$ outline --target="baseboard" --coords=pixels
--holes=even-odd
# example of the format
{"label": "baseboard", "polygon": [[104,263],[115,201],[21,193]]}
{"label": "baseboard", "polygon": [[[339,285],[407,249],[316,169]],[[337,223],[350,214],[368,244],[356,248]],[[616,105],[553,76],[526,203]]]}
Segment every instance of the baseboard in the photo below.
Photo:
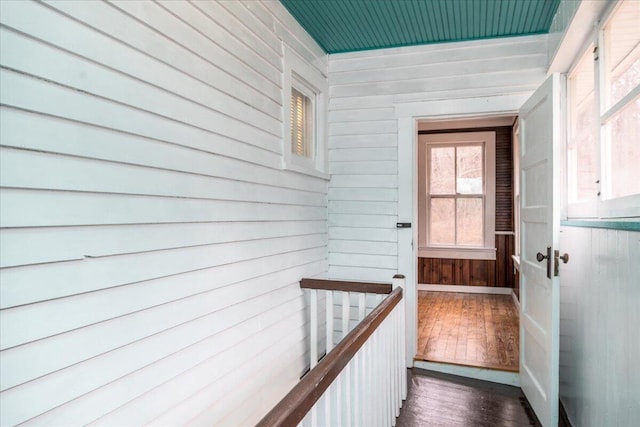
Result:
{"label": "baseboard", "polygon": [[496,287],[474,286],[448,285],[422,284],[418,284],[418,291],[430,291],[451,292],[472,293],[491,294],[508,295],[512,294],[512,288]]}
{"label": "baseboard", "polygon": [[439,372],[487,381],[514,386],[520,387],[520,380],[519,373],[513,372],[494,370],[483,368],[458,365],[418,360],[414,360],[414,367]]}
{"label": "baseboard", "polygon": [[559,405],[559,418],[558,427],[573,427],[571,423],[563,403],[561,399],[560,398]]}
{"label": "baseboard", "polygon": [[518,317],[520,314],[521,306],[517,296],[516,296],[515,292],[512,291],[512,296],[514,304],[516,306]]}

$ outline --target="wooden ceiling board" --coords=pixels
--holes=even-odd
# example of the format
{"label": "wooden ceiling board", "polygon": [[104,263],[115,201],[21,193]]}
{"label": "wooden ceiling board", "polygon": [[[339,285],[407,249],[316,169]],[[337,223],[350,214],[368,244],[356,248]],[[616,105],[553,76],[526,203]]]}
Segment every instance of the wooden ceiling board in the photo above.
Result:
{"label": "wooden ceiling board", "polygon": [[413,45],[529,35],[548,33],[560,0],[279,0],[286,8],[327,53],[335,53]]}

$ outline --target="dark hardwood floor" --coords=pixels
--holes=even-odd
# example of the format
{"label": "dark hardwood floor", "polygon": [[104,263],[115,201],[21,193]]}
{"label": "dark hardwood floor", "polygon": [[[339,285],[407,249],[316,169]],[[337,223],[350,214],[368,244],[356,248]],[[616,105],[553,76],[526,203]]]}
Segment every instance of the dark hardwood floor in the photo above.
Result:
{"label": "dark hardwood floor", "polygon": [[418,345],[416,358],[427,361],[447,363],[517,372],[519,368],[519,322],[517,310],[510,295],[497,295],[423,291],[418,291]]}
{"label": "dark hardwood floor", "polygon": [[506,427],[541,426],[520,388],[414,368],[408,371],[408,395],[396,423],[396,427]]}

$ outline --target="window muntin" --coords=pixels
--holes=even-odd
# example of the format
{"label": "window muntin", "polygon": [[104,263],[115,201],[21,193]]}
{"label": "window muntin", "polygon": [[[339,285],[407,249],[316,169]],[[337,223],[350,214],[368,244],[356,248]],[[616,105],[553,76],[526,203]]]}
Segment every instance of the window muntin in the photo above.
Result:
{"label": "window muntin", "polygon": [[418,188],[419,217],[418,224],[418,252],[420,257],[474,259],[496,259],[495,238],[495,137],[495,132],[491,131],[462,132],[454,133],[420,134],[418,148],[419,153],[418,162],[419,173]]}
{"label": "window muntin", "polygon": [[428,244],[434,246],[438,245],[455,246],[471,246],[482,247],[484,243],[484,145],[480,143],[474,144],[430,145],[427,149],[429,175],[428,208],[429,225],[428,230]]}

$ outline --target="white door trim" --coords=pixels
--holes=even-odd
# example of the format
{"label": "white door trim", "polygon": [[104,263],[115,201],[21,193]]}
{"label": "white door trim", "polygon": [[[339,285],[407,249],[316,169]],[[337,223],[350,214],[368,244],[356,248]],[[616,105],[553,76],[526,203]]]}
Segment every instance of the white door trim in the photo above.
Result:
{"label": "white door trim", "polygon": [[521,106],[533,92],[487,97],[480,97],[405,103],[395,105],[395,115],[398,120],[398,222],[411,222],[412,228],[398,228],[398,272],[406,276],[405,300],[406,316],[406,354],[408,367],[414,367],[414,357],[417,351],[417,222],[418,217],[417,210],[417,151],[418,143],[417,132],[419,120],[445,120],[486,116],[509,115],[517,115]]}

